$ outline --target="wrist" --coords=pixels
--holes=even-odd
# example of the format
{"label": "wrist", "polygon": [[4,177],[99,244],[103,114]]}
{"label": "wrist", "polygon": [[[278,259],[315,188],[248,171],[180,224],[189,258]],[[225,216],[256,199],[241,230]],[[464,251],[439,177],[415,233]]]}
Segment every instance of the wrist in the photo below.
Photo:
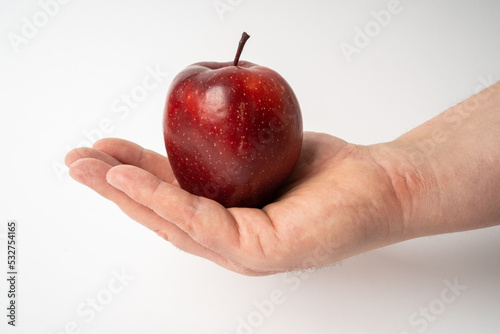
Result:
{"label": "wrist", "polygon": [[390,143],[379,145],[378,161],[385,169],[391,180],[396,194],[400,200],[403,214],[402,239],[481,228],[498,224],[500,220],[500,170],[498,166],[500,158],[500,85],[499,83],[453,107]]}
{"label": "wrist", "polygon": [[392,185],[394,193],[397,198],[402,214],[401,226],[399,228],[400,234],[395,238],[401,241],[436,233],[431,230],[432,223],[440,219],[436,215],[434,207],[439,200],[438,183],[437,177],[432,165],[426,156],[421,154],[419,150],[412,146],[398,140],[372,146],[373,156],[375,160],[385,171]]}

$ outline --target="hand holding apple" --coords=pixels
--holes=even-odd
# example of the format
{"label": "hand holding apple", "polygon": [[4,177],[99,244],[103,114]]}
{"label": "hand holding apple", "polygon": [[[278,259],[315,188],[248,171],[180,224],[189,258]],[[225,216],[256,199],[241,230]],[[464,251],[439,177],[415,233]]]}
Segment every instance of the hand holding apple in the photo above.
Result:
{"label": "hand holding apple", "polygon": [[[239,207],[225,208],[215,201],[189,193],[179,187],[166,157],[126,140],[111,138],[101,139],[90,148],[84,147],[69,151],[65,160],[72,177],[116,204],[123,212],[186,252],[203,257],[233,271],[248,275],[263,275],[329,264],[375,248],[421,236],[460,231],[498,225],[500,221],[500,180],[498,168],[500,135],[498,131],[500,118],[500,82],[391,142],[359,147],[327,134],[305,132],[299,161],[281,191],[281,196],[261,209]],[[438,130],[443,131],[449,139],[436,147],[437,152],[431,156],[419,151],[417,143],[430,137]],[[458,130],[444,115],[474,108]],[[415,156],[420,154],[421,160],[416,164]]]}
{"label": "hand holding apple", "polygon": [[249,36],[243,33],[234,62],[204,62],[191,65],[178,74],[173,81],[169,90],[164,115],[164,134],[165,144],[172,170],[181,187],[191,193],[213,199],[227,207],[243,206],[250,207],[259,207],[271,201],[276,190],[291,172],[299,156],[302,144],[302,118],[298,100],[289,84],[276,72],[268,68],[239,60],[242,49]]}

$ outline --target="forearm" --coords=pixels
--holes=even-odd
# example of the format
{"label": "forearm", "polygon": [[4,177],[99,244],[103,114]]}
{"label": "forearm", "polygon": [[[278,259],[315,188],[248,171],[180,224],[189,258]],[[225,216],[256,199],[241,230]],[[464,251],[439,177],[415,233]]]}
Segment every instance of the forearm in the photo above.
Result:
{"label": "forearm", "polygon": [[500,82],[475,95],[409,132],[389,144],[397,155],[402,155],[402,163],[391,164],[388,168],[405,213],[404,238],[408,238],[480,228],[500,224]]}

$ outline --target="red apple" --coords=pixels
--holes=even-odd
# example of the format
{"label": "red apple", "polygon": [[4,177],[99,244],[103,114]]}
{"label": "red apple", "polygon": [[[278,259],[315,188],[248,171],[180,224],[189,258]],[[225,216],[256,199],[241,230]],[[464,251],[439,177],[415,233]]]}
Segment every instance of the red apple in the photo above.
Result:
{"label": "red apple", "polygon": [[163,130],[166,149],[173,172],[181,187],[195,195],[204,196],[217,201],[226,207],[242,206],[247,207],[260,207],[272,200],[277,189],[292,171],[300,153],[302,142],[302,117],[298,101],[292,89],[282,76],[268,68],[238,59],[245,43],[249,36],[243,33],[234,62],[201,62],[188,66],[175,77],[169,89],[163,120]]}

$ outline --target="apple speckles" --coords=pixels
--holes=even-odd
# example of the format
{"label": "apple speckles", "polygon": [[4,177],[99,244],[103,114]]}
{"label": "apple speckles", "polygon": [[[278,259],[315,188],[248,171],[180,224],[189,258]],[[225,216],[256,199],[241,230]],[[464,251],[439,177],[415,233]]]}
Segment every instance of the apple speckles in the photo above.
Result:
{"label": "apple speckles", "polygon": [[[237,112],[238,111],[240,113],[244,112],[244,111],[246,108],[248,104],[245,102],[240,102],[238,106]],[[239,117],[239,116],[240,115],[236,116]]]}

